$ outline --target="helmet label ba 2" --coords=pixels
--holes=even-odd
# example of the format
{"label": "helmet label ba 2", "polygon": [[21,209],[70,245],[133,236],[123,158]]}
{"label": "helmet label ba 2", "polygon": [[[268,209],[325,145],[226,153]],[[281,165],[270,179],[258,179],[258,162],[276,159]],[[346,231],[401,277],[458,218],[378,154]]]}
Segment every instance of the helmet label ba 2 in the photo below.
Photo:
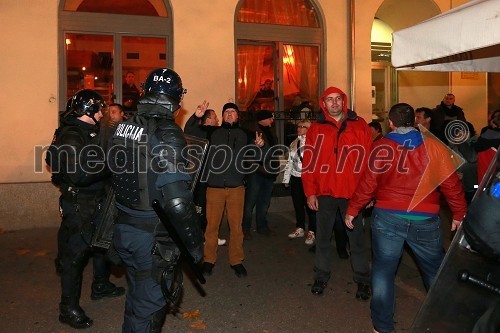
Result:
{"label": "helmet label ba 2", "polygon": [[172,83],[171,82],[171,77],[167,77],[165,78],[162,76],[155,75],[154,74],[153,81],[158,82]]}

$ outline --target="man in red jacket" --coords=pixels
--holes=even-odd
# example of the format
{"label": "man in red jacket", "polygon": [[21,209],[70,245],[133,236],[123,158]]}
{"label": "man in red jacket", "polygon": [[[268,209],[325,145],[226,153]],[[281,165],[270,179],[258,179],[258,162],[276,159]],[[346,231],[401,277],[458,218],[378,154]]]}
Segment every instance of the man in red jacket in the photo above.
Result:
{"label": "man in red jacket", "polygon": [[[317,121],[312,124],[306,137],[306,146],[304,150],[302,177],[304,190],[309,208],[317,212],[316,249],[315,254],[314,283],[310,291],[316,295],[322,294],[330,277],[331,257],[331,241],[334,222],[338,210],[344,218],[348,202],[357,185],[359,178],[364,171],[372,143],[371,132],[365,121],[354,112],[347,109],[348,100],[346,94],[341,90],[335,87],[330,87],[324,92],[319,101],[322,111]],[[356,298],[360,300],[368,300],[370,296],[370,272],[368,258],[365,247],[365,240],[362,222],[360,217],[355,223],[355,228],[347,232],[349,240],[351,256],[351,262],[354,273],[354,280],[358,286]]]}
{"label": "man in red jacket", "polygon": [[425,138],[414,126],[415,117],[413,108],[404,102],[393,106],[389,113],[389,123],[393,131],[374,143],[368,165],[349,204],[345,221],[348,228],[353,228],[353,219],[367,203],[375,198],[374,218],[372,222],[372,285],[373,295],[371,303],[371,314],[375,332],[392,332],[394,328],[394,279],[405,241],[411,248],[422,273],[425,286],[428,289],[432,283],[443,258],[439,213],[440,207],[440,192],[444,195],[453,213],[452,232],[458,228],[466,212],[466,204],[462,187],[451,158],[451,152],[440,142],[430,137]]}

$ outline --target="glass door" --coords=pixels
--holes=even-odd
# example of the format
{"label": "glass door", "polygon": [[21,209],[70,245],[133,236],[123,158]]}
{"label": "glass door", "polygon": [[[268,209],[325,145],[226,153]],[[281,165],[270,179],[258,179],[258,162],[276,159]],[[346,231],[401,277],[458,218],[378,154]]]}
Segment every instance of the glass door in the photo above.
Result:
{"label": "glass door", "polygon": [[314,116],[313,110],[319,109],[318,103],[319,91],[319,47],[275,42],[271,43],[239,42],[237,48],[237,103],[241,111],[255,111],[265,109],[275,112],[275,126],[280,143],[289,144],[296,136],[296,123],[301,119]]}
{"label": "glass door", "polygon": [[167,66],[167,38],[162,38],[113,35],[100,35],[73,33],[65,33],[66,51],[66,98],[68,99],[80,89],[93,89],[102,95],[107,104],[114,103],[122,104],[126,113],[132,113],[137,110],[137,104],[141,91],[140,83],[144,82],[148,74],[155,68]]}
{"label": "glass door", "polygon": [[381,123],[384,135],[389,131],[388,124],[388,113],[391,105],[393,104],[397,94],[394,90],[395,82],[392,82],[392,73],[393,69],[390,65],[390,63],[384,62],[372,62],[372,119],[369,121],[376,121]]}
{"label": "glass door", "polygon": [[255,43],[243,44],[237,45],[237,103],[240,110],[251,111],[255,111],[264,109],[272,111],[277,110],[276,99],[276,62],[275,57],[276,51],[276,47],[274,43]]}
{"label": "glass door", "polygon": [[93,89],[102,95],[105,101],[109,102],[113,100],[113,36],[67,33],[65,34],[66,52],[66,71],[67,79],[66,100],[82,89]]}
{"label": "glass door", "polygon": [[283,52],[282,57],[282,70],[283,94],[282,110],[286,112],[290,112],[290,118],[304,118],[308,114],[302,109],[318,109],[319,87],[319,72],[318,68],[319,50],[318,46],[307,46],[301,45],[283,44],[282,47]]}
{"label": "glass door", "polygon": [[148,74],[156,68],[166,67],[168,62],[166,57],[167,43],[165,38],[140,37],[130,36],[123,36],[121,46],[121,66],[121,92],[117,95],[122,97],[119,100],[126,112],[130,112],[137,111],[137,103],[141,89],[140,84],[146,80]]}
{"label": "glass door", "polygon": [[306,103],[313,107],[317,106],[319,83],[319,71],[318,67],[319,51],[318,46],[310,46],[276,43],[252,43],[239,43],[237,49],[237,87],[238,105],[241,110],[252,111],[263,109],[288,112],[294,107]]}

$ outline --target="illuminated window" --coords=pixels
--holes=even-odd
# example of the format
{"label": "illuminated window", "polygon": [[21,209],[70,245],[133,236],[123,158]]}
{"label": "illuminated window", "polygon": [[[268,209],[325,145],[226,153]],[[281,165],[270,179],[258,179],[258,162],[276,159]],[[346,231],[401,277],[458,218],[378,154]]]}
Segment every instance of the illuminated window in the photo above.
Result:
{"label": "illuminated window", "polygon": [[[59,16],[60,44],[60,95],[67,98],[60,98],[59,111],[64,110],[67,99],[80,89],[93,89],[100,93],[108,103],[121,103],[128,112],[135,112],[141,85],[153,68],[172,66],[173,49],[170,40],[172,34],[173,26],[167,0],[62,0],[60,6]],[[130,15],[135,15],[132,21]]]}
{"label": "illuminated window", "polygon": [[152,16],[160,16],[167,17],[168,13],[162,0],[158,1],[159,0],[105,0],[107,1],[99,0],[67,0],[65,3],[64,10],[69,11],[85,12],[100,13],[133,15]]}
{"label": "illuminated window", "polygon": [[238,22],[253,23],[272,24],[294,26],[313,27],[320,27],[314,7],[310,1],[306,0],[243,0],[238,13],[237,18]]}
{"label": "illuminated window", "polygon": [[277,111],[288,112],[287,117],[293,114],[291,110],[307,104],[312,108],[318,108],[319,91],[322,86],[322,58],[324,36],[316,6],[313,1],[303,0],[241,0],[237,9],[237,20],[235,24],[237,73],[236,82],[237,102],[241,110],[252,111],[262,109]]}

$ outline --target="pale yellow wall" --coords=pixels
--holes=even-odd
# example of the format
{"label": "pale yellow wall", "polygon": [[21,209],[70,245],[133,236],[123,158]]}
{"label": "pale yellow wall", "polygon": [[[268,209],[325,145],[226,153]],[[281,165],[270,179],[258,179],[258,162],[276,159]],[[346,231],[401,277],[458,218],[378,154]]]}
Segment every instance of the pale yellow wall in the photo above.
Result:
{"label": "pale yellow wall", "polygon": [[487,115],[488,111],[487,100],[486,77],[486,73],[451,73],[451,92],[456,96],[456,104],[463,108],[467,120],[473,124],[478,134],[479,134],[482,127],[487,126]]}
{"label": "pale yellow wall", "polygon": [[[35,174],[33,170],[35,145],[46,145],[50,142],[54,129],[57,125],[58,99],[58,53],[57,32],[58,0],[19,0],[1,2],[0,19],[4,27],[15,27],[0,35],[0,41],[3,46],[0,64],[0,111],[2,118],[0,129],[2,136],[0,183],[49,181],[49,173]],[[183,104],[185,112],[178,121],[182,124],[203,99],[207,99],[218,113],[225,102],[235,98],[234,81],[235,77],[234,20],[237,0],[188,1],[180,0],[171,0],[174,26],[174,68],[182,77],[188,92]],[[349,1],[340,0],[317,0],[325,18],[326,51],[325,86],[335,85],[350,94],[350,84],[348,77],[350,70],[349,58],[351,51],[348,44],[349,34],[348,24],[350,15]],[[354,0],[356,10],[355,34],[355,110],[368,120],[371,115],[371,71],[370,44],[371,26],[375,14],[383,0],[364,1]],[[478,82],[472,82],[473,90],[467,87],[470,80],[463,81],[457,74],[453,74],[452,86],[442,88],[439,95],[449,90],[457,94],[457,103],[465,108],[467,116],[479,127],[486,121],[486,113],[484,77]],[[435,1],[441,10],[447,10],[450,5],[448,0]],[[412,95],[411,89],[403,88],[402,94]],[[457,6],[466,1],[454,0],[452,5]],[[424,95],[429,91],[428,87],[418,93]]]}
{"label": "pale yellow wall", "polygon": [[448,93],[449,82],[448,73],[413,71],[398,71],[399,102],[404,102],[410,104],[415,108],[422,107],[435,108],[441,101],[446,93]]}
{"label": "pale yellow wall", "polygon": [[58,73],[57,54],[57,1],[39,0],[18,0],[14,1],[2,1],[0,8],[0,21],[5,30],[0,35],[0,43],[2,50],[0,57],[0,113],[1,117],[0,130],[2,142],[0,150],[1,161],[0,166],[0,183],[11,182],[28,182],[48,180],[49,176],[45,173],[40,175],[33,172],[34,150],[34,145],[47,145],[52,139],[53,131],[57,124]]}
{"label": "pale yellow wall", "polygon": [[[216,0],[208,2],[191,2],[180,0],[170,0],[173,8],[174,32],[174,67],[183,79],[183,83],[188,90],[188,94],[184,98],[182,113],[177,120],[182,126],[200,103],[206,98],[210,103],[210,107],[215,109],[221,119],[221,107],[230,99],[234,101],[235,97],[235,59],[234,28],[235,12],[238,1]],[[320,0],[318,2],[326,19],[325,35],[326,39],[326,86],[337,86],[349,94],[348,72],[349,72],[348,60],[350,49],[347,44],[348,30],[347,21],[349,8],[346,1],[340,0]]]}
{"label": "pale yellow wall", "polygon": [[317,2],[319,2],[326,22],[325,31],[326,40],[325,44],[326,54],[325,71],[326,83],[325,87],[334,86],[339,88],[346,92],[350,99],[350,84],[348,81],[348,74],[350,70],[348,59],[350,55],[350,49],[348,46],[347,39],[349,35],[348,22],[348,11],[349,13],[348,1],[334,0],[322,0]]}
{"label": "pale yellow wall", "polygon": [[366,120],[371,121],[372,114],[371,83],[371,30],[375,14],[380,5],[384,1],[378,0],[367,1],[359,0],[354,0],[355,10],[355,57],[355,101],[354,110]]}
{"label": "pale yellow wall", "polygon": [[178,122],[183,125],[201,102],[205,99],[210,102],[210,107],[217,111],[220,120],[222,106],[230,99],[235,100],[235,57],[234,34],[234,16],[237,0],[186,1],[182,0],[170,0],[173,8],[174,36],[174,67],[183,80],[183,85],[188,91],[184,98],[183,111],[179,117]]}

